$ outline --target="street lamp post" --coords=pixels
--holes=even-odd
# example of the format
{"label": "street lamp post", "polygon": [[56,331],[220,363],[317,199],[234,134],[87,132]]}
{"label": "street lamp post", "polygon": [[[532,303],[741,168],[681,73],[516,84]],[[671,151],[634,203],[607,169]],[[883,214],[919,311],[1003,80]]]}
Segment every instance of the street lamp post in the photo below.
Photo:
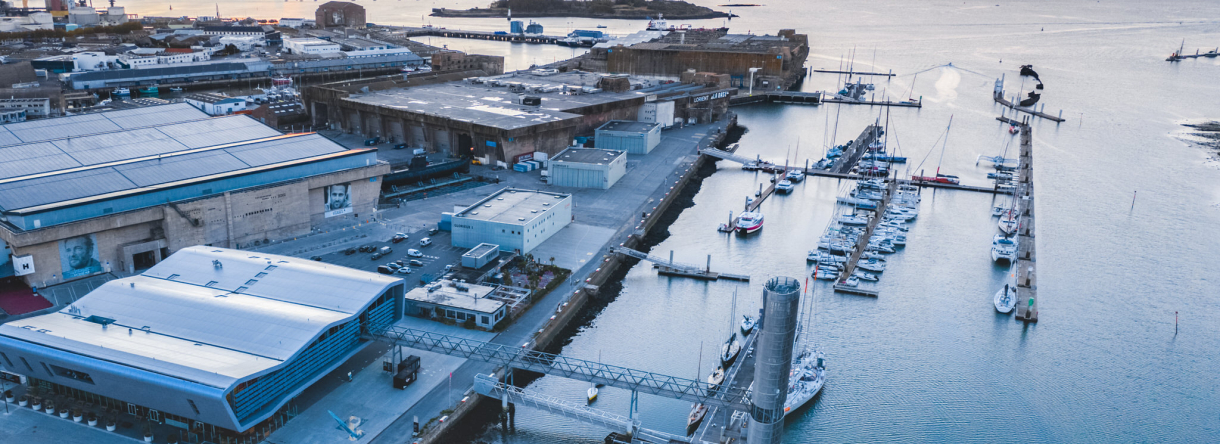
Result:
{"label": "street lamp post", "polygon": [[754,75],[757,71],[761,69],[762,68],[757,68],[751,67],[753,68],[749,68],[750,78],[749,92],[748,95],[752,97],[752,90],[754,82]]}

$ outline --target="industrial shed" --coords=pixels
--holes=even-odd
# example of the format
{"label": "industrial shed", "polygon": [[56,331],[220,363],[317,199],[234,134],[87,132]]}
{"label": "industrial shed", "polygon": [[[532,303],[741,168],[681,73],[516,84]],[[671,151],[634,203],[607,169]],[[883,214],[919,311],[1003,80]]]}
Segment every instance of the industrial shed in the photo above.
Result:
{"label": "industrial shed", "polygon": [[598,128],[595,133],[595,144],[597,148],[609,150],[621,150],[631,154],[647,154],[659,144],[660,140],[661,125],[656,123],[629,121],[610,121]]}
{"label": "industrial shed", "polygon": [[550,160],[549,183],[553,185],[567,187],[609,189],[625,174],[626,166],[626,152],[619,150],[597,149],[588,149],[573,147],[563,151]]}
{"label": "industrial shed", "polygon": [[452,216],[452,244],[457,247],[472,248],[483,243],[497,244],[504,251],[515,251],[521,254],[529,252],[570,223],[572,216],[572,198],[569,194],[510,188],[505,188],[483,199]]}

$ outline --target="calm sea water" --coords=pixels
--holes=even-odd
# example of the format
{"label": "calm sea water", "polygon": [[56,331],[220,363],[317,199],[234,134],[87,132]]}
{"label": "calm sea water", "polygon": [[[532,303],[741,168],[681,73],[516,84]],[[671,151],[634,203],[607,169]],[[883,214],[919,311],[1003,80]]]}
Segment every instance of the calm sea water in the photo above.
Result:
{"label": "calm sea water", "polygon": [[[961,176],[964,183],[985,184],[986,168],[975,166],[977,155],[997,155],[1011,138],[994,118],[1000,111],[990,99],[995,79],[1006,73],[1010,90],[1018,87],[1017,66],[1030,63],[1042,75],[1047,111],[1063,110],[1066,123],[1034,121],[1040,323],[1027,327],[993,311],[991,297],[1009,272],[989,261],[990,238],[996,232],[990,195],[955,191],[926,191],[906,248],[891,259],[876,300],[836,294],[816,283],[816,343],[827,355],[830,378],[820,399],[788,420],[786,442],[967,441],[994,442],[1220,442],[1220,234],[1220,168],[1206,150],[1179,139],[1182,121],[1220,118],[1220,58],[1168,63],[1162,60],[1185,39],[1187,50],[1220,46],[1220,3],[1212,1],[1000,2],[899,1],[817,2],[774,0],[761,7],[733,9],[741,18],[691,23],[766,34],[788,27],[810,35],[813,50],[807,66],[833,69],[854,49],[857,69],[893,70],[900,76],[877,83],[877,95],[924,97],[925,108],[891,110],[890,133],[912,166]],[[767,228],[750,238],[725,237],[714,228],[766,179],[722,163],[654,251],[696,264],[712,253],[714,267],[756,276],[750,285],[662,278],[645,263],[628,271],[621,294],[565,347],[562,353],[687,377],[708,373],[713,349],[729,330],[732,293],[738,291],[738,313],[758,310],[761,285],[770,276],[808,277],[804,256],[827,224],[844,182],[808,179],[791,195],[771,198],[763,206]],[[837,118],[837,142],[852,138],[884,112],[866,107],[757,106],[736,109],[749,132],[741,140],[742,153],[776,160],[818,158]],[[506,28],[504,19],[446,20],[422,17],[431,8],[484,6],[487,1],[362,0],[374,22],[491,30]],[[516,435],[504,436],[490,426],[480,441],[510,443],[600,442],[606,431],[535,411],[522,410]],[[512,68],[574,54],[570,48],[447,40],[453,48],[506,55]],[[318,2],[220,1],[221,14],[272,18],[310,16]],[[640,408],[644,427],[680,434],[689,404],[643,395]],[[605,23],[614,34],[638,30],[642,21],[538,19],[551,35]],[[530,387],[582,401],[584,383],[544,376]],[[596,406],[625,415],[629,393],[606,387]],[[165,2],[129,1],[128,12],[171,16]],[[836,89],[836,76],[816,73],[801,87],[806,90]],[[213,5],[175,4],[172,15],[214,15]],[[951,116],[954,122],[942,157],[939,145]]]}

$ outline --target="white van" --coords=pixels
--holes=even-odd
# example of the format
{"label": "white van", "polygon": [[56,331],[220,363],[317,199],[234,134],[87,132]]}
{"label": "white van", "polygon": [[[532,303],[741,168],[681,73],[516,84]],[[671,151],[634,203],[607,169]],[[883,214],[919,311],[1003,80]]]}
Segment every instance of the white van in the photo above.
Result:
{"label": "white van", "polygon": [[432,244],[432,241],[428,238],[422,238],[420,241],[420,247],[424,247],[428,246]]}

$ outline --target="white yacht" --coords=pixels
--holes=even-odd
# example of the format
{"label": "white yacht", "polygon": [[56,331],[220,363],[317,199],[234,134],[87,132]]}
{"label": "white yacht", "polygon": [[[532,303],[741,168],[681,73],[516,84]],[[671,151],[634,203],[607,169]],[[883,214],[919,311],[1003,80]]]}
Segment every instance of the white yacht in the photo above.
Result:
{"label": "white yacht", "polygon": [[788,194],[792,192],[794,188],[794,186],[792,182],[786,179],[780,181],[776,184],[775,191],[784,194]]}
{"label": "white yacht", "polygon": [[993,239],[993,244],[991,250],[993,261],[998,262],[1006,262],[1010,264],[1015,263],[1017,256],[1017,245],[1014,239],[1012,239],[1002,234],[997,234]]}
{"label": "white yacht", "polygon": [[738,234],[748,234],[756,232],[762,228],[764,219],[762,212],[742,212],[739,216],[736,226]]}
{"label": "white yacht", "polygon": [[815,354],[807,352],[799,356],[792,369],[789,378],[789,385],[784,407],[785,416],[799,409],[806,404],[819,393],[824,385],[826,377],[823,354],[819,352]]}
{"label": "white yacht", "polygon": [[786,179],[794,183],[801,182],[805,176],[805,174],[803,171],[795,170],[789,170],[785,175]]}

